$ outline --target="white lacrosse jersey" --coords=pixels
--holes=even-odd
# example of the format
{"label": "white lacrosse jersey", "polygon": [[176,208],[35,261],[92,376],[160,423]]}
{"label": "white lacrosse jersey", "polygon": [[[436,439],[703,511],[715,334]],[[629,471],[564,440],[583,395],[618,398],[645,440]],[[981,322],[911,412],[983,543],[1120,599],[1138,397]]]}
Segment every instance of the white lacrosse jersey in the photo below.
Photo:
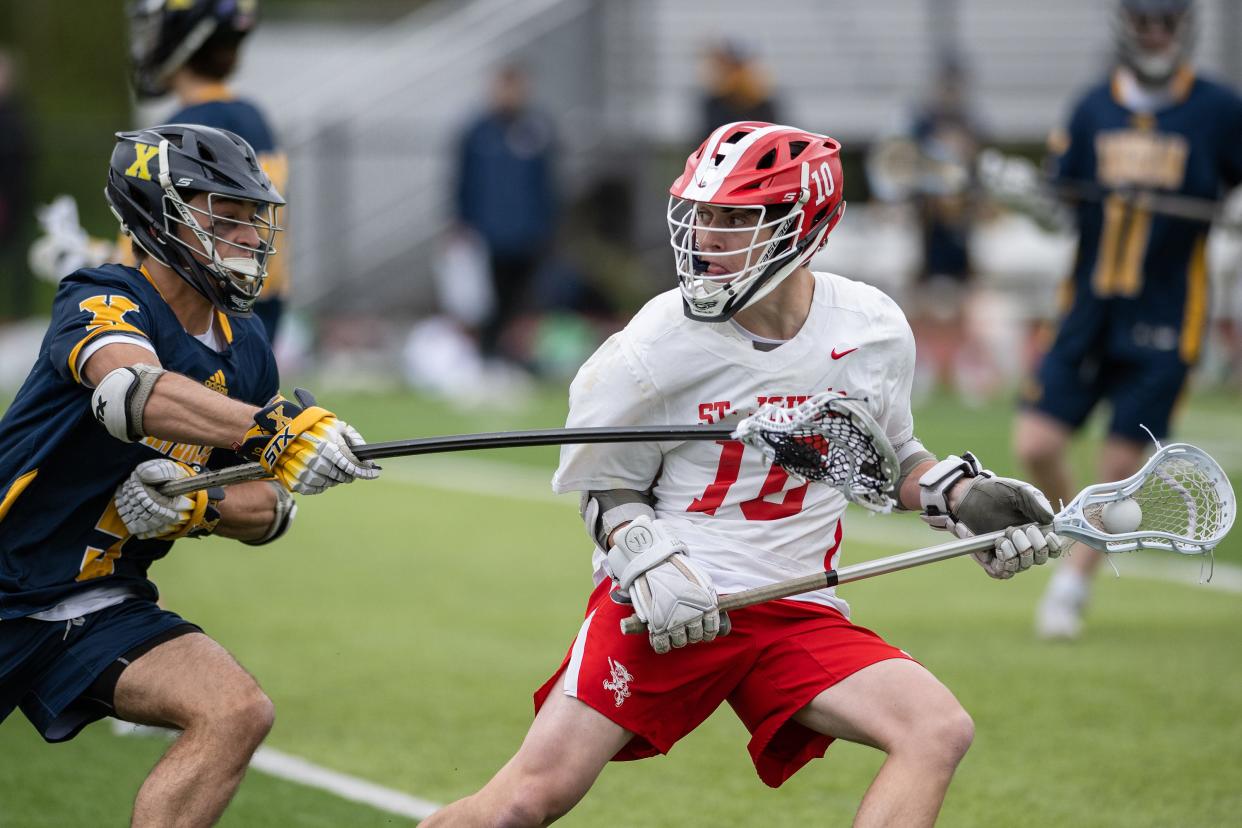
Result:
{"label": "white lacrosse jersey", "polygon": [[[677,289],[656,296],[619,332],[606,341],[581,368],[570,387],[569,427],[708,424],[736,420],[769,401],[793,406],[825,390],[865,399],[870,413],[884,429],[902,460],[914,445],[910,397],[916,349],[910,327],[896,303],[874,287],[830,273],[816,273],[811,313],[796,336],[772,350],[760,350],[732,322],[708,323],[686,319]],[[846,498],[830,486],[794,480],[755,449],[727,439],[718,441],[564,445],[552,488],[557,492],[621,489],[652,490],[655,511],[686,544],[689,555],[712,576],[718,593],[731,593],[839,566]],[[848,617],[849,605],[827,589],[794,598],[835,607]],[[596,548],[594,560],[596,584],[604,579],[603,552]]]}

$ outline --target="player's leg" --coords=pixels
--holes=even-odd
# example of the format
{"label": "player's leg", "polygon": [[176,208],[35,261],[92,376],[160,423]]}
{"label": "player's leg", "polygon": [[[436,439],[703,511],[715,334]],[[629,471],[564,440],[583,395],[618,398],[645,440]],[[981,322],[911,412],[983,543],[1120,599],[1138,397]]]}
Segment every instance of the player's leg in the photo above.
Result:
{"label": "player's leg", "polygon": [[[1085,420],[1102,395],[1105,371],[1098,355],[1084,350],[1095,341],[1075,336],[1075,328],[1066,320],[1052,347],[1043,359],[1016,420],[1013,436],[1014,452],[1026,477],[1046,494],[1055,509],[1070,501],[1076,491],[1068,457],[1069,444],[1074,432]],[[1054,568],[1048,585],[1036,610],[1035,627],[1038,635],[1045,638],[1074,638],[1081,629],[1081,616],[1088,595],[1085,579],[1073,563],[1086,548],[1076,543]]]}
{"label": "player's leg", "polygon": [[560,668],[535,694],[538,714],[518,752],[481,791],[438,812],[426,825],[503,826],[545,825],[567,812],[586,794],[605,765],[612,759],[637,759],[664,753],[708,717],[747,673],[754,657],[745,622],[736,625],[733,633],[709,645],[690,646],[662,655],[654,653],[647,636],[622,635],[619,622],[633,612],[631,604],[615,602],[610,596],[611,581],[603,581],[591,596],[586,617]]}
{"label": "player's leg", "polygon": [[133,825],[185,826],[214,824],[232,797],[244,775],[250,759],[273,725],[273,705],[256,682],[221,645],[202,633],[191,633],[163,642],[128,664],[117,679],[112,702],[116,717],[130,722],[176,728],[183,731],[150,773],[135,798]]}
{"label": "player's leg", "polygon": [[[1070,501],[1075,493],[1068,458],[1068,445],[1073,433],[1068,425],[1041,411],[1030,409],[1019,413],[1014,432],[1014,451],[1028,479],[1045,493],[1056,509]],[[1090,548],[1080,544],[1073,544],[1054,567],[1048,584],[1036,609],[1035,628],[1038,636],[1049,639],[1073,639],[1080,633],[1082,616],[1089,594],[1089,575],[1098,564]]]}
{"label": "player's leg", "polygon": [[875,747],[885,752],[887,757],[861,802],[853,825],[857,826],[921,826],[934,824],[955,769],[967,751],[973,739],[973,722],[950,691],[920,664],[908,659],[891,659],[867,666],[821,692],[793,718],[796,722],[825,735]]}
{"label": "player's leg", "polygon": [[973,739],[973,723],[949,691],[910,656],[871,631],[850,622],[834,609],[793,601],[775,601],[732,612],[735,633],[740,630],[753,639],[758,657],[727,699],[752,735],[749,747],[757,771],[764,783],[776,788],[814,758],[823,756],[833,739],[840,738],[878,748],[889,755],[858,809],[855,826],[888,825],[915,826],[933,824],[955,769]]}
{"label": "player's leg", "polygon": [[[1169,433],[1172,416],[1188,377],[1188,368],[1178,353],[1148,349],[1138,358],[1113,363],[1110,368],[1111,382],[1108,394],[1113,408],[1108,436],[1100,450],[1097,471],[1099,481],[1120,481],[1136,472],[1142,465],[1151,446],[1149,431],[1161,440]],[[1091,595],[1093,579],[1105,557],[1104,553],[1076,543],[1055,569],[1037,613],[1037,631],[1047,638],[1075,638],[1081,631],[1083,614]]]}
{"label": "player's leg", "polygon": [[1014,453],[1027,479],[1043,491],[1055,508],[1061,500],[1068,503],[1075,492],[1067,451],[1072,436],[1085,421],[1103,395],[1106,372],[1097,351],[1099,336],[1092,334],[1091,315],[1086,305],[1075,310],[1084,319],[1077,319],[1074,312],[1063,321],[1054,341],[1041,359],[1034,376],[1024,389],[1021,408],[1015,421],[1012,439]]}
{"label": "player's leg", "polygon": [[564,695],[562,675],[538,713],[518,752],[478,793],[447,806],[422,823],[427,828],[438,826],[546,826],[566,813],[584,796],[609,760],[629,742],[633,735],[576,698]]}
{"label": "player's leg", "polygon": [[[1098,461],[1099,481],[1115,481],[1124,479],[1135,473],[1144,463],[1149,446],[1112,433],[1102,445]],[[1075,544],[1071,554],[1059,567],[1077,575],[1084,582],[1079,589],[1085,593],[1090,590],[1088,585],[1105,557],[1104,553],[1082,544]]]}
{"label": "player's leg", "polygon": [[1068,503],[1074,493],[1073,479],[1068,459],[1068,447],[1073,434],[1073,428],[1062,420],[1034,408],[1020,411],[1016,419],[1012,440],[1014,452],[1028,480],[1043,492],[1055,506],[1061,502]]}

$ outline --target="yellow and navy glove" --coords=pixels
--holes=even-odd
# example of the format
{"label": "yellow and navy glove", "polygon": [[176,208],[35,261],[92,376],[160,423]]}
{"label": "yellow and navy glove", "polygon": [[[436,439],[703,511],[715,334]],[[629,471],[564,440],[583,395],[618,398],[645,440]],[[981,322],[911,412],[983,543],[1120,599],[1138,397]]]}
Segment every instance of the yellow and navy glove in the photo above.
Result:
{"label": "yellow and navy glove", "polygon": [[195,471],[191,466],[169,459],[154,459],[139,464],[126,480],[117,488],[114,499],[119,515],[131,535],[144,539],[174,540],[183,537],[199,537],[212,533],[221,518],[216,504],[225,498],[223,488],[215,487],[185,495],[169,496],[160,493],[159,488],[162,484],[193,475]]}
{"label": "yellow and navy glove", "polygon": [[314,397],[305,389],[295,389],[296,402],[278,395],[254,415],[255,422],[235,449],[241,455],[258,462],[290,491],[311,495],[320,493],[337,484],[378,477],[379,467],[354,455],[351,446],[364,444],[357,431],[330,412],[316,405]]}

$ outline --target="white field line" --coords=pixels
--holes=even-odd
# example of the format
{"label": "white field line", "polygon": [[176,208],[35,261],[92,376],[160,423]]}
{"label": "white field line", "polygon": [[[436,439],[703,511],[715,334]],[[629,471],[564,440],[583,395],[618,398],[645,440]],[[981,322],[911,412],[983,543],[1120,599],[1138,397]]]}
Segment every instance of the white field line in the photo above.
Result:
{"label": "white field line", "polygon": [[441,805],[349,775],[328,769],[301,758],[270,747],[261,747],[251,760],[251,767],[270,775],[298,784],[325,791],[352,802],[360,803],[385,812],[420,820],[427,818]]}
{"label": "white field line", "polygon": [[[473,457],[451,458],[441,456],[418,458],[415,464],[386,468],[383,477],[392,482],[435,489],[547,504],[561,504],[576,511],[579,502],[577,494],[555,495],[550,490],[551,471]],[[1195,586],[1218,591],[1242,594],[1242,566],[1220,562],[1215,564],[1211,582],[1202,582],[1201,559],[1159,553],[1141,553],[1132,555],[1118,555],[1114,560],[1122,576]],[[913,515],[883,516],[852,510],[847,521],[847,537],[869,544],[914,549],[942,542],[943,536],[932,531]]]}
{"label": "white field line", "polygon": [[[261,746],[252,757],[250,767],[271,776],[297,784],[325,791],[343,799],[369,806],[381,811],[420,820],[430,817],[441,805],[363,779],[323,767],[297,756],[266,746]],[[122,737],[136,737],[173,739],[177,732],[166,728],[133,724],[110,718],[113,734]]]}

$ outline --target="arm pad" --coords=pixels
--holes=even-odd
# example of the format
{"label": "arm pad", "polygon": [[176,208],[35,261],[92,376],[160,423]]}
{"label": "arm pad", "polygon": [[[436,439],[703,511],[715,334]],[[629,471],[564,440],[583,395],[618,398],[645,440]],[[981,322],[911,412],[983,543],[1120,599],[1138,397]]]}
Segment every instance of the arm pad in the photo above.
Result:
{"label": "arm pad", "polygon": [[114,369],[105,376],[93,393],[91,405],[94,416],[112,436],[124,442],[134,442],[146,436],[143,427],[143,411],[156,383],[165,370],[158,366],[139,363]]}
{"label": "arm pad", "polygon": [[615,489],[604,491],[590,491],[583,493],[580,508],[588,532],[601,549],[608,550],[608,538],[617,527],[644,515],[654,520],[656,516],[652,506],[653,500],[649,493],[626,489]]}
{"label": "arm pad", "polygon": [[919,444],[917,448],[901,460],[898,478],[894,485],[894,493],[896,502],[896,509],[905,511],[905,507],[901,504],[899,495],[903,486],[915,468],[926,461],[938,459],[933,454],[925,449]]}

